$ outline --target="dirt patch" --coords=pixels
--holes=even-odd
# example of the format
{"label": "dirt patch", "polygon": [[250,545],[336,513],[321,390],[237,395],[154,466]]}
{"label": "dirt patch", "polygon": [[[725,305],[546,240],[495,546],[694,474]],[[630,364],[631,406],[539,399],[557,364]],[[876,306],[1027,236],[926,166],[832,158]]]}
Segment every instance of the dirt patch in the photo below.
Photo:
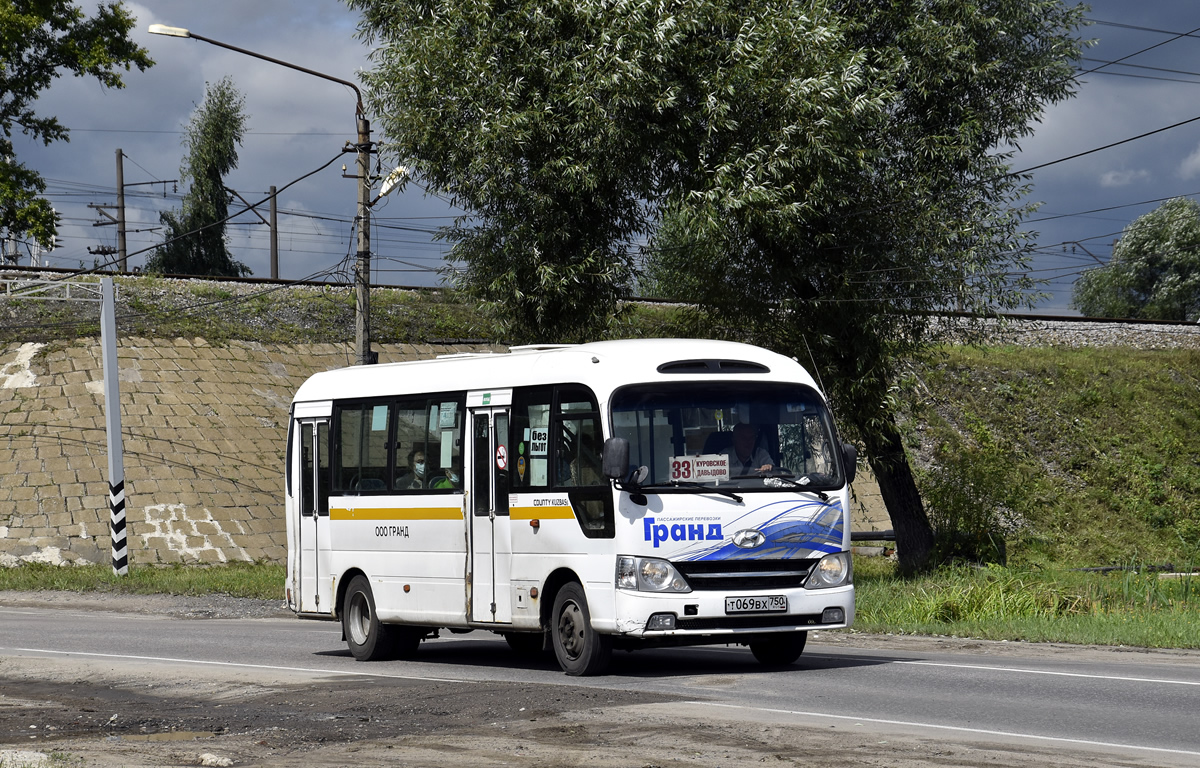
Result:
{"label": "dirt patch", "polygon": [[652,693],[513,683],[467,683],[363,677],[314,678],[290,673],[166,666],[30,657],[0,657],[0,768],[85,766],[97,768],[209,765],[326,768],[367,765],[563,768],[585,765],[600,768],[666,768],[670,766],[808,766],[818,759],[825,766],[1007,766],[1011,767],[1143,765],[1139,760],[1050,749],[1038,744],[954,743],[897,732],[869,723],[798,722],[795,716],[732,709]]}

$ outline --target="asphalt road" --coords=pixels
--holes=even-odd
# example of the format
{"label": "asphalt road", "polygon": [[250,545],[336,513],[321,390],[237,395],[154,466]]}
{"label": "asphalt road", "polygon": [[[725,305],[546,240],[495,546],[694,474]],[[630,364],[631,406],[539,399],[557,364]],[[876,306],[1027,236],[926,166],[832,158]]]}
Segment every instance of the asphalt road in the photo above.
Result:
{"label": "asphalt road", "polygon": [[[528,709],[548,708],[566,695],[650,708],[646,712],[719,721],[847,731],[880,745],[898,737],[948,749],[1002,748],[1015,753],[1073,755],[1085,766],[1101,755],[1112,765],[1200,766],[1200,663],[1199,653],[829,634],[813,637],[799,663],[784,671],[764,671],[746,649],[725,646],[618,653],[607,676],[582,679],[564,677],[551,658],[529,660],[516,657],[497,636],[479,632],[425,641],[416,660],[361,664],[349,656],[337,625],[286,618],[198,620],[157,615],[7,604],[0,593],[0,679],[17,687],[0,688],[0,713],[4,713],[4,691],[21,690],[23,664],[41,664],[39,676],[58,665],[70,665],[77,685],[80,665],[102,671],[106,686],[125,669],[135,669],[142,685],[158,673],[176,680],[218,674],[249,680],[300,685],[338,681],[341,689],[388,681],[414,691],[426,687],[485,686],[491,692],[518,685]],[[504,710],[503,694],[488,713]]]}

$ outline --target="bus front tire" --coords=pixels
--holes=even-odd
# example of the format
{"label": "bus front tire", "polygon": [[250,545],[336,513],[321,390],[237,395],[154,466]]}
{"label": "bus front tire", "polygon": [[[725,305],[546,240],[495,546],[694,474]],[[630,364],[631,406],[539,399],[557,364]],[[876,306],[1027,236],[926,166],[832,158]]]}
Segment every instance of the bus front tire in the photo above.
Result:
{"label": "bus front tire", "polygon": [[765,666],[784,666],[791,665],[800,658],[806,644],[807,631],[782,633],[770,636],[749,643],[750,650],[756,659]]}
{"label": "bus front tire", "polygon": [[390,658],[395,652],[391,628],[379,622],[372,591],[368,579],[361,575],[353,578],[347,590],[342,613],[343,629],[349,649],[357,661],[374,661]]}
{"label": "bus front tire", "polygon": [[607,668],[612,656],[612,636],[598,634],[591,626],[590,614],[582,586],[575,581],[562,587],[556,595],[553,608],[553,623],[552,632],[554,652],[560,666],[568,676],[587,676],[600,674]]}

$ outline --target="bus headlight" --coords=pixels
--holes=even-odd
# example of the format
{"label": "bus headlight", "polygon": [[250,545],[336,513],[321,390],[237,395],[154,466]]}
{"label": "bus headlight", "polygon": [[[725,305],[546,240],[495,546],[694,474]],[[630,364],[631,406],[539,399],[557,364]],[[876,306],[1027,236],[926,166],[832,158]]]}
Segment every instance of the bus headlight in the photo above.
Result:
{"label": "bus headlight", "polygon": [[626,556],[619,556],[617,560],[616,575],[616,588],[640,591],[686,593],[691,591],[686,581],[670,562],[661,559]]}
{"label": "bus headlight", "polygon": [[819,589],[843,586],[852,583],[852,569],[850,555],[846,551],[825,556],[819,561],[810,574],[805,583],[805,589]]}

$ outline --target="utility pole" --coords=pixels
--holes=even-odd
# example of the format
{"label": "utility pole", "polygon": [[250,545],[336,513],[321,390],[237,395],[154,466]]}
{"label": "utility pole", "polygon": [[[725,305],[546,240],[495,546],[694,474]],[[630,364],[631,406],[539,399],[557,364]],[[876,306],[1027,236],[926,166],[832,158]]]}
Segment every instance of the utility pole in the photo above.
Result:
{"label": "utility pole", "polygon": [[359,366],[377,362],[377,354],[371,352],[370,329],[370,214],[371,195],[370,162],[371,145],[369,120],[360,111],[358,119],[357,174],[359,183],[358,206],[358,247],[355,276],[356,292],[356,354]]}
{"label": "utility pole", "polygon": [[117,242],[119,265],[119,269],[122,274],[127,273],[126,221],[123,173],[123,152],[121,148],[116,148],[116,158],[117,208],[116,222],[117,226]]}
{"label": "utility pole", "polygon": [[[107,210],[115,206],[108,204],[99,204],[89,203],[88,207],[95,210],[109,221],[93,222],[93,227],[117,225],[117,246],[115,252],[118,258],[116,263],[120,273],[128,273],[127,256],[127,232],[125,198],[125,190],[127,186],[164,185],[163,194],[166,195],[165,185],[169,183],[177,183],[178,180],[140,182],[125,184],[123,176],[123,150],[119,148],[115,149],[116,158],[116,177],[117,199],[115,215]],[[106,247],[102,246],[94,250],[89,248],[89,254],[112,255],[113,251]]]}
{"label": "utility pole", "polygon": [[276,186],[272,185],[269,190],[270,198],[269,216],[270,238],[270,274],[272,279],[277,280],[279,276],[278,253],[277,205],[276,200],[277,191]]}

